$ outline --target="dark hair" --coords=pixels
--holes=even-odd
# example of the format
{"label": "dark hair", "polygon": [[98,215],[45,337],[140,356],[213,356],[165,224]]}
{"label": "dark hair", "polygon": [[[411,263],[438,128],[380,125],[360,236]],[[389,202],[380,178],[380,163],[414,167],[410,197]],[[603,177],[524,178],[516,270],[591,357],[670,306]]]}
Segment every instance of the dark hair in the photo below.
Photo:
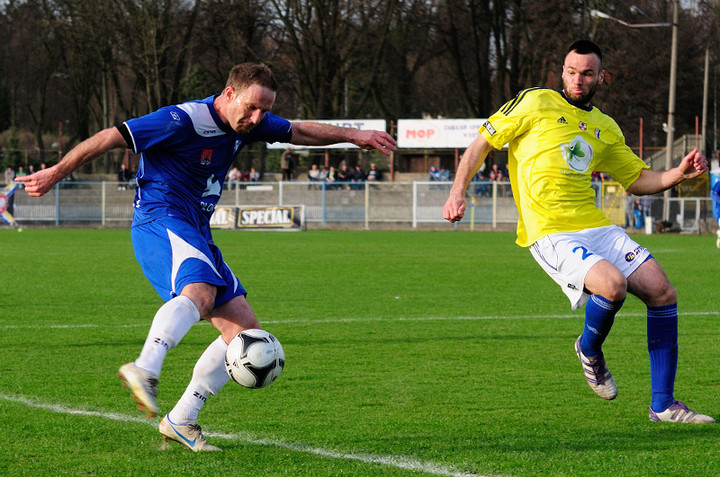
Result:
{"label": "dark hair", "polygon": [[233,67],[230,72],[226,83],[226,87],[230,86],[237,90],[242,90],[247,88],[252,84],[257,84],[276,92],[279,86],[270,68],[266,65],[262,63],[242,63]]}
{"label": "dark hair", "polygon": [[588,54],[595,53],[602,62],[602,54],[601,50],[599,46],[593,42],[589,40],[577,40],[568,48],[567,53],[573,52],[574,51],[579,54]]}

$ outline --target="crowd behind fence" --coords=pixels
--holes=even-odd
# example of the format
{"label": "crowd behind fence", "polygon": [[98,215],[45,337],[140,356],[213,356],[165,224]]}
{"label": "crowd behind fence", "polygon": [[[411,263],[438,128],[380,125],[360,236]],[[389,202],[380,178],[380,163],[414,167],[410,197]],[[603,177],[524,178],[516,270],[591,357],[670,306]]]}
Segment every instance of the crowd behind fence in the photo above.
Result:
{"label": "crowd behind fence", "polygon": [[[442,217],[442,210],[452,183],[435,181],[340,183],[331,184],[297,181],[244,183],[225,191],[217,207],[276,206],[304,206],[305,226],[316,228],[340,228],[350,226],[369,228],[414,228],[450,226]],[[20,225],[79,225],[113,227],[128,227],[132,221],[134,190],[117,182],[63,181],[43,197],[33,198],[20,188],[14,193],[11,213]],[[640,229],[643,233],[671,231],[697,233],[715,230],[711,200],[703,197],[669,198],[670,220],[662,221],[664,198],[660,195],[641,198],[626,194],[618,184],[605,182],[597,189],[596,202],[615,225]],[[464,219],[457,227],[492,229],[512,229],[519,219],[509,182],[495,182],[472,183],[468,189],[468,207]]]}

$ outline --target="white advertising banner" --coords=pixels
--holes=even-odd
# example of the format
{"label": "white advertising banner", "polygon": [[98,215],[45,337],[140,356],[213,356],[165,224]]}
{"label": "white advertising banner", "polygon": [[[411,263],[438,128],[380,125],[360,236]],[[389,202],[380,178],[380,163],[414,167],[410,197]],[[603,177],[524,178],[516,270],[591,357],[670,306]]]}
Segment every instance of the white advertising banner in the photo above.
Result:
{"label": "white advertising banner", "polygon": [[404,119],[398,120],[398,129],[397,140],[399,148],[429,149],[434,148],[467,148],[478,135],[478,131],[487,119],[482,118],[478,119],[432,119],[424,120]]}
{"label": "white advertising banner", "polygon": [[[375,130],[386,131],[386,121],[382,119],[337,119],[333,120],[312,120],[310,121],[326,124],[330,124],[342,127],[350,127],[362,130]],[[304,149],[309,147],[307,146],[298,146],[280,142],[266,145],[270,149],[284,149],[288,147],[295,149]],[[311,148],[326,148],[339,149],[358,148],[354,144],[348,143],[340,143],[324,146],[309,146]]]}

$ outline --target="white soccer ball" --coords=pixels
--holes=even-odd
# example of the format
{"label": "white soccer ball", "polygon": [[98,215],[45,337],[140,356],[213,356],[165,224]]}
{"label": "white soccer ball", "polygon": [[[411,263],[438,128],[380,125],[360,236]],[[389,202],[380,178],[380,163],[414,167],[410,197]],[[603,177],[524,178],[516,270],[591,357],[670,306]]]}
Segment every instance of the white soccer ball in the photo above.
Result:
{"label": "white soccer ball", "polygon": [[225,356],[225,363],[228,374],[236,383],[249,388],[262,388],[268,386],[278,378],[284,368],[285,360],[284,351],[279,341],[269,332],[259,329],[248,329],[236,335],[229,344]]}

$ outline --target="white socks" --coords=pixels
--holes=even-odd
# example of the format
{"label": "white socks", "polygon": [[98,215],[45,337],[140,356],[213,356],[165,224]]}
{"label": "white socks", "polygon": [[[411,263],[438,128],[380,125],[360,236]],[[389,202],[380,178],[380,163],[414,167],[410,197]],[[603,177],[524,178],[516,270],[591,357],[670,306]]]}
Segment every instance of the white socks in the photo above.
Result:
{"label": "white socks", "polygon": [[165,303],[157,312],[155,316],[139,358],[135,361],[135,365],[147,371],[155,377],[159,377],[164,359],[168,351],[176,346],[194,324],[200,320],[200,314],[193,302],[187,297],[181,295],[174,298]]}
{"label": "white socks", "polygon": [[199,359],[194,368],[192,378],[186,390],[169,415],[170,421],[181,424],[196,423],[199,412],[209,396],[217,394],[230,379],[225,367],[225,353],[228,347],[220,335],[216,340],[211,343]]}

